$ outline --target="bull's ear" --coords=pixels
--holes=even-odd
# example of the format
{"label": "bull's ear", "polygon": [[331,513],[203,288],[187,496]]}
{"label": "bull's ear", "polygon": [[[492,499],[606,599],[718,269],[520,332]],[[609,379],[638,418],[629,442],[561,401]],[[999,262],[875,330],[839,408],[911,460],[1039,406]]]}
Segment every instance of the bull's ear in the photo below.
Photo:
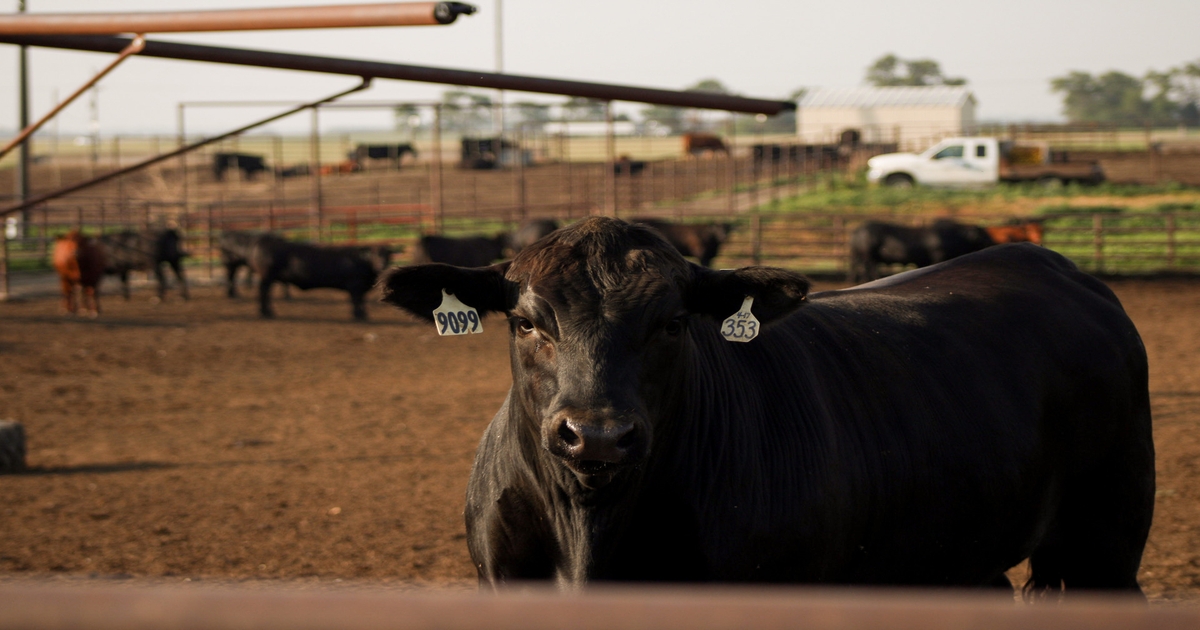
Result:
{"label": "bull's ear", "polygon": [[425,264],[394,268],[385,274],[378,284],[382,291],[381,300],[432,322],[432,312],[442,303],[442,290],[457,297],[461,302],[476,309],[484,316],[489,312],[506,312],[516,303],[516,284],[506,280],[505,275],[509,261],[492,266],[477,268],[465,268],[439,263]]}
{"label": "bull's ear", "polygon": [[747,295],[753,297],[752,312],[764,326],[790,314],[802,305],[811,285],[810,281],[800,274],[777,268],[756,266],[732,270],[713,270],[692,264],[692,280],[686,293],[686,305],[691,312],[708,315],[718,320],[723,320],[738,311]]}

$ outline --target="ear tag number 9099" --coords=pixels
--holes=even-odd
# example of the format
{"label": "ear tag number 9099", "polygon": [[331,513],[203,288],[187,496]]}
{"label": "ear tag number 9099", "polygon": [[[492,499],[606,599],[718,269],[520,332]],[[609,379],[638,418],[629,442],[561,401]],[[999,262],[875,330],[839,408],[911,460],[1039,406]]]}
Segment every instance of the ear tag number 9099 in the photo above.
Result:
{"label": "ear tag number 9099", "polygon": [[753,296],[746,296],[739,310],[721,323],[720,334],[727,340],[733,342],[749,342],[758,336],[761,327],[760,323],[751,311],[753,300]]}
{"label": "ear tag number 9099", "polygon": [[447,293],[443,288],[442,293],[443,298],[439,307],[433,311],[433,315],[439,335],[462,335],[470,333],[482,333],[482,325],[480,317],[475,309],[464,304],[453,295]]}

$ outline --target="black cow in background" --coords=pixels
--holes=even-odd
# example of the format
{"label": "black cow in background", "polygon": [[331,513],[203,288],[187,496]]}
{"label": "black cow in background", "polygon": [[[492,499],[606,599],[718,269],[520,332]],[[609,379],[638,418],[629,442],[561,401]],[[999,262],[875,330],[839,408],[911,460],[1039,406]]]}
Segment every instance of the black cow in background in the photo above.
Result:
{"label": "black cow in background", "polygon": [[369,160],[379,160],[386,159],[391,161],[394,168],[399,168],[402,158],[406,155],[410,155],[415,159],[418,154],[414,146],[410,143],[380,145],[374,144],[358,144],[354,150],[348,153],[348,158],[361,164]]}
{"label": "black cow in background", "polygon": [[[239,269],[245,267],[247,271],[245,283],[248,287],[253,284],[254,270],[252,263],[256,256],[257,251],[265,244],[284,242],[284,238],[272,232],[228,230],[222,232],[218,242],[220,257],[227,274],[227,295],[231,298],[237,298],[236,276]],[[284,283],[284,294],[288,297],[288,285]]]}
{"label": "black cow in background", "polygon": [[432,263],[442,263],[464,267],[482,267],[505,257],[505,253],[510,247],[510,234],[501,233],[491,237],[482,236],[452,237],[429,235],[421,237],[417,243],[413,253],[413,264]]}
{"label": "black cow in background", "polygon": [[560,224],[554,219],[528,219],[521,222],[512,234],[509,243],[510,257],[515,255],[525,248],[558,229]]}
{"label": "black cow in background", "polygon": [[262,155],[221,152],[214,154],[213,162],[213,171],[215,179],[219,181],[223,180],[226,171],[232,169],[240,170],[246,179],[254,179],[257,173],[268,170]]}
{"label": "black cow in background", "polygon": [[384,246],[365,247],[359,246],[324,246],[280,240],[260,241],[254,251],[253,268],[260,278],[259,283],[260,314],[267,319],[275,316],[271,303],[271,286],[277,282],[287,283],[305,291],[315,288],[330,288],[343,290],[349,293],[354,320],[364,320],[368,318],[363,299],[374,285],[377,277],[390,263],[391,249]]}
{"label": "black cow in background", "polygon": [[648,218],[638,218],[631,221],[659,231],[682,255],[697,258],[702,266],[708,267],[719,253],[720,249],[737,225],[732,223],[683,224]]}
{"label": "black cow in background", "polygon": [[879,264],[910,264],[923,267],[955,258],[994,245],[986,229],[978,226],[963,224],[947,219],[939,219],[928,227],[907,227],[879,221],[869,221],[854,229],[849,240],[849,280],[853,282],[869,281],[880,277]]}
{"label": "black cow in background", "polygon": [[623,155],[613,165],[614,175],[626,175],[635,176],[640,174],[645,169],[646,161],[634,161],[629,156]]}
{"label": "black cow in background", "polygon": [[182,247],[182,236],[175,228],[140,231],[124,231],[101,235],[99,241],[105,252],[105,274],[120,276],[123,295],[126,300],[130,299],[128,275],[130,271],[154,272],[158,285],[157,295],[160,300],[165,298],[167,280],[162,269],[163,264],[170,266],[178,280],[181,297],[186,300],[190,297],[181,260],[188,255]]}
{"label": "black cow in background", "polygon": [[[508,315],[512,388],[481,438],[467,491],[465,515],[468,548],[482,585],[549,579],[569,588],[600,580],[684,581],[1010,587],[1004,572],[1028,557],[1032,574],[1025,591],[1034,598],[1108,589],[1140,595],[1137,574],[1156,499],[1147,356],[1137,331],[1111,289],[1053,251],[1027,244],[1003,245],[848,290],[808,294],[809,280],[787,270],[758,267],[716,271],[687,262],[653,230],[598,216],[559,230],[507,262],[478,270],[432,265],[400,267],[383,279],[385,300],[429,321],[445,290],[480,311]],[[755,318],[726,323],[749,296]]]}

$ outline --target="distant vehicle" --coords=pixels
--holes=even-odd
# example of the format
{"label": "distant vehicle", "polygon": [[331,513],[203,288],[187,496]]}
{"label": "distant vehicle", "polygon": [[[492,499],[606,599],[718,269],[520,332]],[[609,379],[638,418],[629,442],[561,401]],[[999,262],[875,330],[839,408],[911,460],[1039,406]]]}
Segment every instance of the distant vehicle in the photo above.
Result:
{"label": "distant vehicle", "polygon": [[893,153],[876,156],[868,160],[868,181],[895,187],[909,187],[916,184],[929,186],[960,187],[980,186],[1002,182],[1036,182],[1046,185],[1059,185],[1072,182],[1094,184],[1104,180],[1104,173],[1096,162],[1073,162],[1052,155],[1047,144],[1003,142],[991,137],[958,137],[945,139],[920,154],[906,153]]}

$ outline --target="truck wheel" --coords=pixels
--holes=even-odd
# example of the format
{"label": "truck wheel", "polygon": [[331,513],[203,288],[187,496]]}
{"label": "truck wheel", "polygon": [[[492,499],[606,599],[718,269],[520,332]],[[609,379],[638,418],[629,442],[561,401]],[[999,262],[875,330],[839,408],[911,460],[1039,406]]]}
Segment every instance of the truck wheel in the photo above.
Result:
{"label": "truck wheel", "polygon": [[26,451],[24,431],[21,424],[5,420],[0,420],[0,473],[21,471],[25,468],[25,457]]}
{"label": "truck wheel", "polygon": [[884,181],[885,185],[892,188],[905,189],[913,188],[914,180],[910,175],[903,173],[894,173],[887,176]]}

